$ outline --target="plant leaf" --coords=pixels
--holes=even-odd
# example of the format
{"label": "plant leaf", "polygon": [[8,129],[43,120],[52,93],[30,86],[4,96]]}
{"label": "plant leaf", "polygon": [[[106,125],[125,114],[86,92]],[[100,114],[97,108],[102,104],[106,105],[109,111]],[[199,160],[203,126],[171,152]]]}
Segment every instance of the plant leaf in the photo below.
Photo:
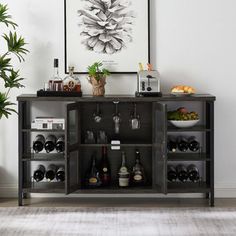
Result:
{"label": "plant leaf", "polygon": [[8,51],[14,53],[16,55],[20,62],[23,60],[24,62],[24,58],[22,54],[27,54],[28,50],[23,47],[26,45],[26,44],[24,40],[25,39],[20,36],[18,39],[16,32],[12,33],[11,31],[9,34],[10,35],[4,34],[3,37],[7,42],[8,46]]}
{"label": "plant leaf", "polygon": [[10,103],[12,102],[8,101],[8,99],[5,94],[0,92],[0,118],[1,120],[2,116],[5,116],[7,119],[13,112],[16,113],[17,113],[16,110],[14,110],[11,106],[16,104],[14,103]]}
{"label": "plant leaf", "polygon": [[5,84],[5,88],[20,88],[24,87],[20,82],[25,79],[23,78],[18,78],[20,77],[19,72],[19,70],[15,71],[13,70],[15,69],[11,69],[10,72],[9,76],[5,71],[2,71],[0,76],[4,79]]}
{"label": "plant leaf", "polygon": [[8,9],[7,5],[4,5],[0,3],[0,22],[4,23],[7,27],[10,25],[15,29],[18,25],[11,20],[12,16],[11,18],[11,15],[8,15]]}

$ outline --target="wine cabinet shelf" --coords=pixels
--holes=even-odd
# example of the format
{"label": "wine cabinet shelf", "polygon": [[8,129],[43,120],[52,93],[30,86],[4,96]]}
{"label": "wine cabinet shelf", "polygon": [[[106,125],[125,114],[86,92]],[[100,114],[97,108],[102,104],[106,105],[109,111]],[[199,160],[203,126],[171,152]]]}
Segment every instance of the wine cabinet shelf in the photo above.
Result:
{"label": "wine cabinet shelf", "polygon": [[117,186],[111,186],[113,187],[100,188],[92,189],[86,188],[77,190],[75,193],[88,194],[128,194],[145,193],[153,193],[157,192],[151,187],[153,186],[147,186],[133,187],[121,188]]}
{"label": "wine cabinet shelf", "polygon": [[209,186],[204,182],[193,183],[189,182],[184,183],[178,182],[174,183],[168,183],[168,187],[167,189],[168,193],[208,193],[210,190],[210,186]]}
{"label": "wine cabinet shelf", "polygon": [[37,182],[29,184],[29,187],[27,187],[23,188],[23,193],[65,193],[65,183],[57,182],[50,182],[52,183],[46,182],[42,182],[36,183]]}
{"label": "wine cabinet shelf", "polygon": [[108,147],[120,147],[118,146],[123,147],[151,147],[154,145],[152,144],[143,144],[138,143],[134,144],[120,144],[116,145],[112,144],[80,144],[79,146],[84,148],[95,147],[99,147],[97,148],[105,146]]}
{"label": "wine cabinet shelf", "polygon": [[[18,202],[21,207],[24,203],[24,198],[30,197],[30,193],[40,193],[44,194],[57,193],[63,196],[73,194],[89,194],[95,198],[109,194],[119,194],[123,195],[130,194],[148,197],[153,195],[177,193],[204,193],[209,200],[210,205],[214,206],[214,105],[215,97],[211,95],[198,95],[184,97],[177,97],[165,94],[161,98],[155,97],[114,96],[96,97],[89,96],[81,97],[38,97],[34,95],[22,95],[18,97],[19,123],[19,189]],[[197,112],[201,120],[199,125],[189,128],[177,128],[171,125],[167,119],[168,113],[171,109],[183,106]],[[65,153],[45,153],[45,149],[40,153],[33,153],[33,145],[38,136],[43,135],[46,139],[51,133],[58,139],[60,135],[65,135]],[[201,146],[200,153],[180,153],[178,148],[177,153],[168,153],[169,136],[185,136],[184,131],[187,136],[193,135]],[[197,183],[168,182],[168,168],[172,165],[175,169],[180,163],[187,167],[195,166],[201,177],[201,182]],[[31,123],[34,117],[65,117],[66,130],[55,130],[31,129]],[[36,180],[45,179],[45,174],[52,170],[54,165],[54,173],[58,171],[57,167],[64,168],[65,182],[32,182],[32,174]],[[136,180],[133,174],[134,167],[139,163],[136,159],[137,152],[140,153],[140,159],[142,174],[140,182],[144,186],[132,187]],[[107,182],[113,181],[111,187],[99,187],[99,183],[104,181],[101,172],[109,169]],[[127,170],[125,177],[118,179],[121,162]],[[111,144],[112,140],[121,141],[118,145]],[[41,171],[39,179],[34,176],[37,171]],[[120,116],[120,120],[114,117],[114,112]],[[121,188],[117,185],[131,185],[125,188]],[[89,185],[97,185],[97,188],[88,188]],[[120,147],[118,151],[111,148],[112,147]],[[108,160],[105,165],[105,160],[106,155]],[[100,116],[100,123],[96,118]],[[100,167],[102,162],[105,168]],[[41,142],[45,146],[45,141]]]}
{"label": "wine cabinet shelf", "polygon": [[22,132],[30,133],[31,132],[44,133],[42,132],[49,133],[65,133],[65,130],[60,130],[56,129],[52,130],[38,129],[22,129]]}
{"label": "wine cabinet shelf", "polygon": [[188,128],[178,128],[174,126],[168,126],[167,130],[169,131],[167,132],[209,132],[212,130],[202,125],[199,126],[196,126]]}
{"label": "wine cabinet shelf", "polygon": [[168,153],[168,159],[166,160],[171,161],[211,161],[210,156],[204,153]]}
{"label": "wine cabinet shelf", "polygon": [[24,162],[31,161],[43,161],[41,162],[46,161],[64,161],[65,159],[65,155],[62,153],[41,153],[35,154],[37,153],[33,153],[29,154],[24,154],[22,158],[23,163]]}

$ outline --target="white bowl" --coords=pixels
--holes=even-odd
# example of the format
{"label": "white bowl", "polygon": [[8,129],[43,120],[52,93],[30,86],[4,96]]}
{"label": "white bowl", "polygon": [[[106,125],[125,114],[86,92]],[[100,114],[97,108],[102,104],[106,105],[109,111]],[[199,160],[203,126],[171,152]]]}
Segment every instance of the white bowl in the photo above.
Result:
{"label": "white bowl", "polygon": [[173,120],[169,120],[170,123],[176,127],[181,128],[187,128],[195,126],[199,121],[200,120],[191,120],[181,121]]}

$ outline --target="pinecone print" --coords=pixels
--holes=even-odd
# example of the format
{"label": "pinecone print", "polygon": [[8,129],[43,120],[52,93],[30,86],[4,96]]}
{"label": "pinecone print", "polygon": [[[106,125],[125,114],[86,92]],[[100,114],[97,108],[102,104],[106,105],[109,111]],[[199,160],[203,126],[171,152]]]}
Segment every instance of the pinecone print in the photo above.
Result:
{"label": "pinecone print", "polygon": [[129,10],[131,4],[131,0],[86,0],[86,2],[83,10],[78,10],[78,13],[81,21],[80,21],[79,25],[81,28],[81,35],[85,39],[81,42],[90,50],[92,50],[97,53],[112,54],[120,51],[128,45],[132,40],[132,31],[133,23],[135,16],[134,12]]}

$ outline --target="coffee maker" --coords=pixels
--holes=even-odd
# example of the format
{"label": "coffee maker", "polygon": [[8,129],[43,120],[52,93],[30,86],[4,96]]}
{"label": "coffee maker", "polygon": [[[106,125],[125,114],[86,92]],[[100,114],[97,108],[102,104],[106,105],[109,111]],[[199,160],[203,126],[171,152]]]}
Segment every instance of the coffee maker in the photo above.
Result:
{"label": "coffee maker", "polygon": [[148,66],[148,70],[143,70],[143,68],[141,64],[140,66],[140,70],[137,74],[137,89],[136,96],[142,96],[157,97],[161,97],[162,95],[160,85],[160,75],[158,71],[157,70],[153,70],[151,65],[149,63]]}

